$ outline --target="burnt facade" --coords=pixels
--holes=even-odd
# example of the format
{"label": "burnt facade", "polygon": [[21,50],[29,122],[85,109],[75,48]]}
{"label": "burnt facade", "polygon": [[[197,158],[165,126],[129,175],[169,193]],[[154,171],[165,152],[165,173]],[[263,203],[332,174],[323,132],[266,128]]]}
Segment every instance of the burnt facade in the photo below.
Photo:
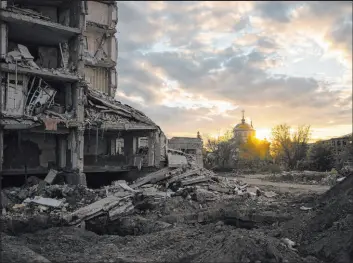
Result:
{"label": "burnt facade", "polygon": [[[85,184],[85,173],[128,170],[135,166],[159,166],[166,154],[162,146],[165,136],[157,125],[142,113],[114,99],[117,82],[117,40],[115,36],[118,17],[117,5],[115,1],[8,0],[1,1],[0,18],[0,71],[1,81],[0,104],[0,170],[3,175],[30,174],[45,174],[51,169],[73,172],[71,182]],[[140,137],[148,137],[148,146],[144,154],[138,151]]]}

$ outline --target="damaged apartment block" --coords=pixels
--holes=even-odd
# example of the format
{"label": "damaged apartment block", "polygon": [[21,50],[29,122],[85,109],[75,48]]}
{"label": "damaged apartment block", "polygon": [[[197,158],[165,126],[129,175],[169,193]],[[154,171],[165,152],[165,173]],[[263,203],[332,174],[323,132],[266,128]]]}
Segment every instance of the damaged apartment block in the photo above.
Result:
{"label": "damaged apartment block", "polygon": [[[41,174],[46,175],[51,169],[65,174],[68,183],[79,184],[86,184],[85,173],[90,173],[131,170],[135,167],[151,166],[158,167],[165,161],[166,150],[166,139],[160,128],[141,112],[114,100],[117,81],[116,67],[117,61],[117,41],[115,37],[117,20],[117,6],[115,1],[12,0],[1,1],[0,14],[1,91],[0,96],[0,171],[3,176]],[[147,138],[147,144],[142,148],[140,138]]]}

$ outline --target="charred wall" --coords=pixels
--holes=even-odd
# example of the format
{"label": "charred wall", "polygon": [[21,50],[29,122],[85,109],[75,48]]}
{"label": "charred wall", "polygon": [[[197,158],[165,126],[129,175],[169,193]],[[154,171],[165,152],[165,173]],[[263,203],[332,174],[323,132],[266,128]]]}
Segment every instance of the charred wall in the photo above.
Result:
{"label": "charred wall", "polygon": [[42,134],[26,133],[13,132],[9,133],[4,133],[4,157],[3,168],[8,170],[15,169],[24,169],[26,164],[28,168],[49,168],[56,165],[57,156],[56,155],[56,138],[54,134]]}

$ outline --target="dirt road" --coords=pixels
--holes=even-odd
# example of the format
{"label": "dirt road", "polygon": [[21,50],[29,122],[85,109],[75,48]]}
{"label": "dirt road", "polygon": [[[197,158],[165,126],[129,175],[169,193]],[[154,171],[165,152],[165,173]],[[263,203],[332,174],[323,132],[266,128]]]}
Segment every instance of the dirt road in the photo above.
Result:
{"label": "dirt road", "polygon": [[266,181],[262,179],[268,175],[258,174],[254,174],[252,175],[248,175],[238,178],[242,181],[250,185],[255,186],[270,188],[272,188],[280,192],[310,192],[323,193],[329,189],[331,188],[329,186],[321,185],[316,185],[302,184],[274,182]]}

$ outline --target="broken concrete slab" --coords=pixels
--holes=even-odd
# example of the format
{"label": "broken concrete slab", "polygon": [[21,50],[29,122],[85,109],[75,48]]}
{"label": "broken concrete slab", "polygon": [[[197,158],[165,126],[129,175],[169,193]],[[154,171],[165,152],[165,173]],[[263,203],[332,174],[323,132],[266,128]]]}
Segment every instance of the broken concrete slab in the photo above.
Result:
{"label": "broken concrete slab", "polygon": [[312,207],[301,206],[300,209],[300,210],[304,211],[308,211],[312,209]]}
{"label": "broken concrete slab", "polygon": [[264,196],[268,198],[272,198],[278,195],[274,192],[272,191],[265,191],[264,194]]}
{"label": "broken concrete slab", "polygon": [[215,185],[209,185],[208,188],[209,190],[218,192],[228,194],[232,192],[232,190],[228,188],[222,187]]}
{"label": "broken concrete slab", "polygon": [[201,188],[197,188],[194,194],[195,197],[197,201],[201,203],[217,200],[217,196],[212,192]]}
{"label": "broken concrete slab", "polygon": [[162,169],[157,171],[149,174],[144,177],[137,180],[131,185],[129,186],[133,189],[137,188],[143,185],[151,182],[154,181],[154,183],[162,180],[168,177],[167,173],[169,172],[169,168],[164,168]]}
{"label": "broken concrete slab", "polygon": [[183,155],[168,153],[168,167],[172,168],[176,168],[184,166],[188,165],[187,158]]}
{"label": "broken concrete slab", "polygon": [[204,176],[200,176],[198,177],[189,179],[181,181],[181,185],[184,186],[190,185],[198,183],[206,182],[210,180],[210,178]]}
{"label": "broken concrete slab", "polygon": [[130,200],[125,204],[114,208],[109,211],[109,219],[112,221],[116,220],[118,217],[133,210],[134,208],[134,206]]}
{"label": "broken concrete slab", "polygon": [[129,186],[127,184],[125,180],[117,180],[119,181],[115,181],[114,184],[115,186],[119,186],[123,189],[127,191],[134,192],[138,192],[138,191],[133,189]]}
{"label": "broken concrete slab", "polygon": [[58,173],[59,172],[53,169],[51,169],[48,173],[44,180],[45,181],[49,184],[52,184],[56,177]]}
{"label": "broken concrete slab", "polygon": [[52,207],[57,208],[62,206],[64,202],[62,200],[58,200],[50,198],[46,198],[37,196],[32,199],[27,198],[25,201],[24,199],[24,203],[34,203],[40,205]]}
{"label": "broken concrete slab", "polygon": [[182,179],[183,179],[192,175],[200,175],[200,173],[201,169],[199,168],[195,169],[194,169],[186,172],[177,176],[173,176],[172,178],[167,181],[167,183],[168,185],[181,180]]}
{"label": "broken concrete slab", "polygon": [[104,213],[119,205],[120,201],[121,201],[127,198],[131,197],[131,195],[130,195],[123,197],[109,196],[96,202],[89,205],[81,208],[68,215],[63,219],[71,225],[73,225],[79,223],[83,220],[88,220]]}
{"label": "broken concrete slab", "polygon": [[166,197],[164,198],[171,197],[172,194],[170,192],[154,191],[144,191],[141,193],[145,196],[161,197]]}

